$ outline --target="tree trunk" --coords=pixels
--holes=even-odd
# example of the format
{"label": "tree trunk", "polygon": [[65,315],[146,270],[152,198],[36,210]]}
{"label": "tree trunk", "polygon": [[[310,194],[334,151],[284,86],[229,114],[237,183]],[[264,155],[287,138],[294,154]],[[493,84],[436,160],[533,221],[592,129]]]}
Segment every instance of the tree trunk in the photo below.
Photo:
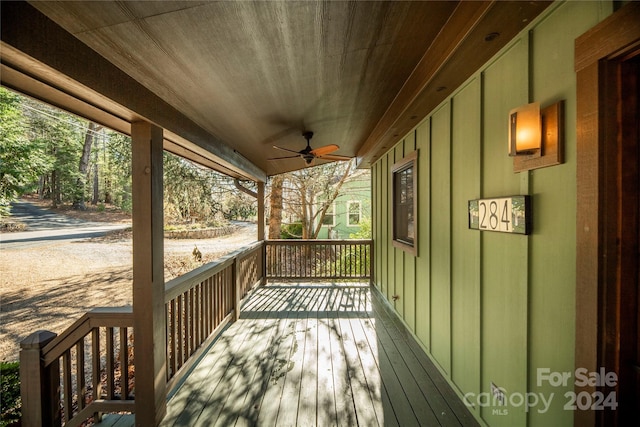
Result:
{"label": "tree trunk", "polygon": [[87,172],[89,164],[92,143],[93,143],[95,130],[98,130],[98,126],[91,122],[90,122],[86,131],[83,149],[79,165],[79,174],[76,182],[76,186],[73,204],[73,209],[80,210],[86,210],[85,201],[85,187]]}
{"label": "tree trunk", "polygon": [[304,190],[301,192],[302,214],[302,239],[306,240],[310,238],[311,235],[310,232],[313,228],[312,219],[312,213],[313,207],[312,202],[312,198],[307,196],[308,189],[303,185]]}
{"label": "tree trunk", "polygon": [[94,165],[93,182],[93,196],[91,204],[96,206],[99,200],[99,167],[97,161]]}
{"label": "tree trunk", "polygon": [[318,220],[314,230],[312,234],[311,233],[313,239],[317,239],[320,232],[325,215],[329,208],[333,203],[338,196],[342,187],[344,184],[350,173],[353,160],[350,160],[348,166],[337,184],[333,188],[333,192],[327,200],[326,200],[324,205],[320,211],[318,216]]}
{"label": "tree trunk", "polygon": [[61,201],[60,182],[58,174],[55,168],[51,173],[51,184],[52,192],[51,196],[53,208],[57,208]]}
{"label": "tree trunk", "polygon": [[284,180],[282,175],[276,175],[272,177],[271,187],[270,202],[269,231],[268,232],[268,239],[279,239],[281,234],[282,215],[283,205],[283,200],[282,193]]}
{"label": "tree trunk", "polygon": [[44,199],[45,191],[45,183],[46,185],[45,175],[41,175],[39,179],[39,183],[38,194],[40,200]]}

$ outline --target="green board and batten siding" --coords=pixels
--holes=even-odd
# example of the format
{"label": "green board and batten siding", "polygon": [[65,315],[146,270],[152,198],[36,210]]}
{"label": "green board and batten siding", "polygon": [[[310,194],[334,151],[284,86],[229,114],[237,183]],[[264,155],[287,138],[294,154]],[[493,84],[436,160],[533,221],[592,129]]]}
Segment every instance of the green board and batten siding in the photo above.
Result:
{"label": "green board and batten siding", "polygon": [[[458,392],[476,405],[471,410],[478,419],[492,426],[573,426],[573,412],[563,409],[568,400],[563,393],[573,389],[573,382],[564,387],[551,387],[547,382],[538,385],[537,368],[560,372],[574,371],[576,161],[574,39],[613,12],[610,2],[569,2],[553,6],[479,70],[371,168],[376,217],[375,227],[375,283]],[[513,173],[512,159],[507,156],[507,117],[510,109],[534,100],[545,106],[560,100],[565,100],[565,164],[526,173]],[[416,148],[418,152],[418,257],[392,247],[391,166]],[[468,230],[467,201],[474,198],[507,196],[528,193],[533,199],[533,234],[526,236]],[[507,407],[478,405],[478,394],[491,392],[491,383],[506,389]],[[528,410],[516,398],[528,392],[542,394],[552,402],[546,410],[542,403]]]}

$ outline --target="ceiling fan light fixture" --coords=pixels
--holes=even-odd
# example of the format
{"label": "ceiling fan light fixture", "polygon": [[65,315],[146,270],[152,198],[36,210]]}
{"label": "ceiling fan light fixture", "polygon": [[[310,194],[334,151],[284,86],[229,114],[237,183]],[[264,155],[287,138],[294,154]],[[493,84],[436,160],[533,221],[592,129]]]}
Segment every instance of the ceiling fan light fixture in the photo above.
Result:
{"label": "ceiling fan light fixture", "polygon": [[274,148],[292,153],[296,153],[296,155],[273,158],[267,160],[279,160],[298,157],[302,158],[307,166],[311,166],[316,158],[333,161],[340,161],[351,160],[351,157],[331,154],[340,148],[335,144],[331,144],[316,148],[317,149],[312,149],[310,145],[310,140],[313,136],[314,133],[310,131],[303,131],[302,136],[306,139],[307,145],[303,150],[297,151],[288,148],[280,147],[276,145],[273,146]]}

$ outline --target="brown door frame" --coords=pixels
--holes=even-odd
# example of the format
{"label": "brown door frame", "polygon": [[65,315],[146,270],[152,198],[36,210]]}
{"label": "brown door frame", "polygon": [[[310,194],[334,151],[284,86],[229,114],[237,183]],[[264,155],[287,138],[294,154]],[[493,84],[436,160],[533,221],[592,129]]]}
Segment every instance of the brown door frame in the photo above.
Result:
{"label": "brown door frame", "polygon": [[[601,365],[610,370],[617,367],[605,337],[620,332],[619,325],[612,321],[605,301],[620,297],[617,276],[620,263],[618,239],[621,224],[618,205],[620,197],[615,189],[618,185],[617,180],[620,175],[619,157],[621,150],[616,110],[618,100],[616,88],[609,85],[618,81],[617,68],[621,57],[640,48],[640,2],[630,2],[576,40],[575,65],[577,76],[577,204],[576,227],[577,248],[576,257],[576,327],[575,368],[587,368],[591,372],[596,372]],[[589,426],[612,425],[616,416],[604,411],[575,411],[574,426]],[[576,392],[585,391],[594,392],[596,387],[576,387]]]}

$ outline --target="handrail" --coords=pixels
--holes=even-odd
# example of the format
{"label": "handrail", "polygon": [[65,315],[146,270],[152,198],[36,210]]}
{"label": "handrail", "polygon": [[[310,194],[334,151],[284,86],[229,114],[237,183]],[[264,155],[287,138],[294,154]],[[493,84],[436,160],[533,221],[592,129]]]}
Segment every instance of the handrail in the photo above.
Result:
{"label": "handrail", "polygon": [[344,244],[363,245],[367,245],[372,243],[372,239],[270,239],[265,241],[267,245],[274,246],[280,245],[291,246],[306,246],[319,244],[338,245]]}
{"label": "handrail", "polygon": [[60,357],[74,345],[78,342],[80,338],[85,337],[93,329],[99,327],[133,327],[133,310],[130,305],[125,307],[103,307],[95,308],[86,313],[63,332],[55,338],[42,349],[42,356],[46,367],[54,360]]}

